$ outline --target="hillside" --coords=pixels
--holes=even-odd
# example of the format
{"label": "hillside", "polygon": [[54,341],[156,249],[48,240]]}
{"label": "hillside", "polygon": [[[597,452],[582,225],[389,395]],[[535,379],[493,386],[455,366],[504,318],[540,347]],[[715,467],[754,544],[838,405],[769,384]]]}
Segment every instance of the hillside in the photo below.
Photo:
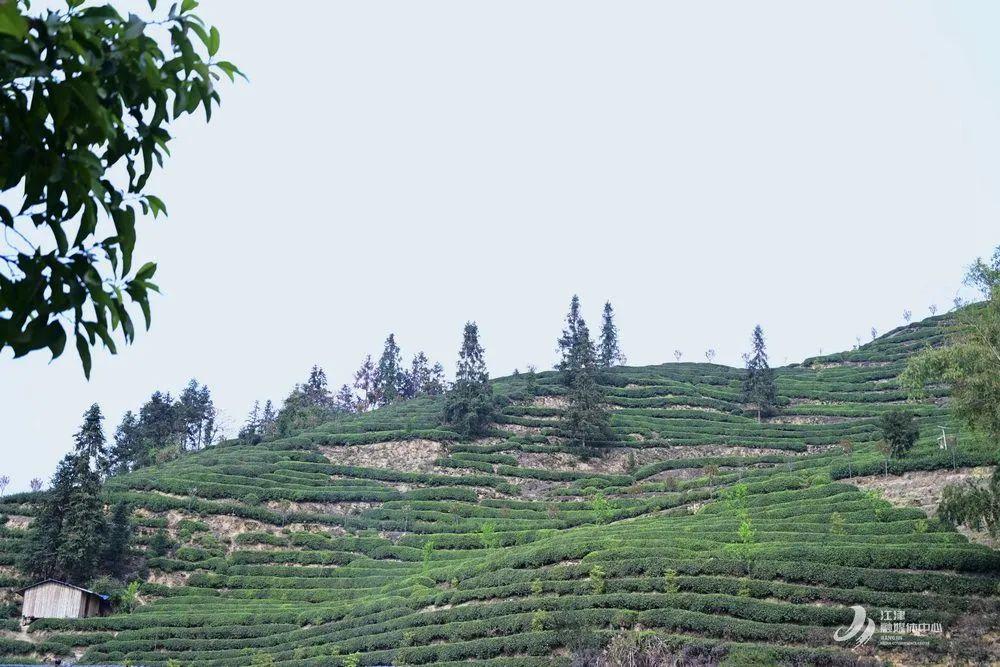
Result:
{"label": "hillside", "polygon": [[[899,328],[858,349],[776,369],[781,413],[760,425],[738,403],[741,370],[713,364],[686,363],[613,368],[603,380],[616,439],[601,457],[583,457],[557,437],[562,388],[555,373],[497,379],[494,390],[509,400],[492,436],[465,443],[440,423],[438,400],[418,399],[333,421],[314,431],[253,446],[230,443],[110,480],[110,495],[130,500],[148,568],[142,604],[134,613],[82,620],[39,620],[22,633],[16,620],[0,621],[0,662],[63,654],[90,663],[245,665],[265,653],[282,665],[475,664],[516,665],[591,664],[610,638],[621,653],[633,646],[683,658],[682,664],[854,664],[876,658],[907,664],[953,660],[982,665],[999,659],[1000,553],[938,523],[912,504],[932,507],[938,477],[960,478],[973,468],[996,464],[997,446],[960,432],[957,457],[937,449],[937,425],[959,426],[951,421],[944,392],[914,407],[922,426],[919,444],[883,478],[874,418],[906,398],[895,379],[914,350],[942,341],[949,319],[945,315]],[[919,647],[877,645],[878,636],[857,650],[834,640],[834,631],[853,620],[852,605],[905,611],[906,622],[942,624],[944,634]],[[12,565],[34,508],[30,494],[0,502],[0,582],[5,600],[24,581]],[[175,543],[160,556],[149,546],[160,529]],[[851,465],[838,444],[847,438],[855,444]],[[744,512],[753,529],[740,531]]]}

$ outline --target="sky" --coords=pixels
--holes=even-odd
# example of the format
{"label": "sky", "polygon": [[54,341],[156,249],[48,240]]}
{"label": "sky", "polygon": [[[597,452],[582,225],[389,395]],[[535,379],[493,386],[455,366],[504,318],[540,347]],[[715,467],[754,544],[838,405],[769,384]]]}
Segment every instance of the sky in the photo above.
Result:
{"label": "sky", "polygon": [[530,364],[549,369],[570,296],[580,294],[584,315],[596,331],[604,300],[614,303],[624,351],[633,366],[672,361],[675,348],[690,362],[714,347],[717,362],[738,365],[754,324],[763,325],[773,365],[849,348],[857,337],[901,325],[904,308],[923,318],[930,304],[949,307],[969,263],[1000,243],[1000,45],[994,40],[1000,5],[986,0],[947,3],[922,1],[786,2],[327,2],[243,3],[203,0],[199,13],[222,31],[222,55],[238,64],[251,80],[222,86],[222,106],[206,126],[202,114],[175,122],[172,155],[148,188],[167,203],[169,218],[140,223],[136,262],[156,260],[162,295],[153,298],[153,327],[116,356],[97,350],[89,383],[73,350],[51,363],[44,352],[14,361],[9,350],[0,355],[0,473],[12,477],[11,490],[25,490],[31,477],[48,479],[91,402],[102,405],[109,437],[125,410],[136,409],[156,388],[178,393],[190,377],[206,384],[234,433],[255,399],[280,401],[318,363],[338,386],[394,331],[407,360],[420,349],[452,371],[465,321],[478,321],[491,373],[502,376]]}

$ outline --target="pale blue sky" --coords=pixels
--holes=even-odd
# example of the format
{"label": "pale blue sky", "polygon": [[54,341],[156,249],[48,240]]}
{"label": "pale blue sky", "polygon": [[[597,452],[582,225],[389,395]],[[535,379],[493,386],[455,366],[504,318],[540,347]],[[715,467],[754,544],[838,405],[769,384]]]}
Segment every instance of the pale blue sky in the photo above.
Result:
{"label": "pale blue sky", "polygon": [[856,336],[901,325],[903,308],[923,317],[929,304],[950,305],[966,264],[1000,242],[996,223],[1000,209],[1000,52],[995,39],[1000,10],[995,2],[458,2],[310,2],[264,3],[203,0],[201,13],[223,32],[223,52],[247,72],[252,82],[223,88],[223,106],[209,127],[199,118],[177,122],[173,157],[151,186],[169,205],[170,218],[141,226],[138,254],[160,263],[153,329],[116,357],[98,351],[88,384],[72,351],[50,365],[42,354],[12,362],[9,351],[0,358],[1,468],[21,490],[34,475],[47,479],[89,404],[97,400],[107,413],[109,436],[124,410],[137,407],[156,387],[177,392],[192,375],[207,384],[235,428],[255,399],[279,399],[318,362],[338,385],[394,330],[407,358],[421,348],[451,369],[465,320],[478,320],[491,370],[500,375],[530,363],[547,369],[570,295],[578,291],[594,327],[605,298],[617,307],[624,348],[632,364],[665,363],[677,348],[696,361],[712,346],[723,363],[738,364],[753,324],[763,324],[774,364],[850,347]]}

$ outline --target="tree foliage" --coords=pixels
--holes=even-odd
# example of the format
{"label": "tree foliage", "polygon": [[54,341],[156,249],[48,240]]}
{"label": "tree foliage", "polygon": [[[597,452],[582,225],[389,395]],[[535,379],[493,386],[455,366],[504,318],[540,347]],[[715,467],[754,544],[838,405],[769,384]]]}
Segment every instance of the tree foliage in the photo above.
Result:
{"label": "tree foliage", "polygon": [[566,317],[566,324],[557,342],[557,349],[560,354],[560,359],[556,366],[557,370],[563,372],[566,384],[572,384],[572,375],[581,364],[575,356],[580,352],[579,343],[580,338],[579,331],[580,324],[583,320],[580,311],[580,301],[578,295],[573,295],[568,313]]}
{"label": "tree foliage", "polygon": [[347,384],[343,384],[338,391],[334,399],[335,409],[341,412],[350,413],[357,412],[359,408],[358,401],[351,387]]}
{"label": "tree foliage", "polygon": [[166,214],[164,202],[146,190],[148,180],[168,152],[171,122],[202,107],[208,120],[220,99],[214,81],[240,74],[234,64],[217,58],[221,36],[191,11],[198,4],[190,0],[172,5],[166,15],[156,12],[153,0],[150,16],[122,15],[109,4],[86,6],[77,0],[67,0],[65,9],[32,12],[28,0],[8,0],[0,4],[0,192],[9,195],[0,202],[0,220],[7,246],[0,254],[0,352],[9,345],[18,357],[46,347],[57,358],[72,335],[86,375],[91,371],[91,349],[99,339],[110,352],[116,353],[115,331],[129,344],[136,332],[128,306],[138,304],[148,328],[150,321],[149,293],[158,289],[152,281],[157,266],[150,261],[134,269],[138,216]]}
{"label": "tree foliage", "polygon": [[20,568],[37,577],[49,577],[84,583],[100,571],[119,572],[123,569],[131,536],[130,513],[127,507],[115,507],[110,521],[105,512],[100,474],[97,470],[95,461],[82,450],[68,455],[61,461],[27,538],[21,556]]}
{"label": "tree foliage", "polygon": [[1000,287],[996,287],[987,302],[970,306],[958,312],[956,326],[947,345],[939,348],[928,349],[911,358],[900,378],[900,382],[915,398],[925,397],[927,387],[940,384],[948,385],[950,389],[949,406],[955,416],[962,420],[974,430],[995,438],[1000,437]]}
{"label": "tree foliage", "polygon": [[377,365],[375,380],[376,394],[376,407],[387,405],[401,398],[402,391],[405,380],[405,374],[403,370],[400,348],[396,342],[394,334],[390,333],[385,342],[382,354]]}
{"label": "tree foliage", "polygon": [[74,436],[75,450],[76,454],[93,463],[93,468],[98,474],[105,476],[109,473],[111,465],[107,443],[102,424],[104,417],[98,404],[94,403],[88,408],[83,417],[83,422],[80,428]]}
{"label": "tree foliage", "polygon": [[558,366],[568,387],[566,395],[567,406],[562,415],[562,429],[573,442],[584,448],[609,439],[611,435],[604,395],[597,382],[597,376],[599,362],[596,349],[590,335],[588,326],[580,314],[580,299],[574,294],[566,320],[566,326],[557,343],[563,355]]}
{"label": "tree foliage", "polygon": [[196,379],[191,379],[180,395],[176,409],[179,422],[179,427],[182,431],[182,449],[193,451],[199,450],[213,443],[216,435],[216,412],[210,391],[206,385],[199,385]]}
{"label": "tree foliage", "polygon": [[407,399],[423,396],[437,396],[443,394],[445,390],[444,369],[440,363],[431,364],[424,352],[420,351],[412,359],[410,370],[404,373],[401,397]]}
{"label": "tree foliage", "polygon": [[938,513],[942,518],[952,524],[964,524],[975,530],[986,530],[993,539],[1000,537],[1000,468],[996,468],[986,484],[969,481],[962,485],[947,485],[943,491]]}
{"label": "tree foliage", "polygon": [[884,473],[888,475],[888,462],[894,457],[901,457],[912,448],[919,436],[919,427],[911,411],[899,409],[892,409],[882,415],[879,421],[882,438],[878,446],[884,457]]}
{"label": "tree foliage", "polygon": [[140,423],[135,413],[130,410],[126,412],[116,429],[114,439],[114,443],[110,450],[111,470],[112,474],[127,473],[147,463],[144,450]]}
{"label": "tree foliage", "polygon": [[[970,268],[965,279],[966,284],[975,288],[985,297],[985,301],[965,307],[957,312],[952,334],[944,347],[927,349],[910,359],[899,381],[916,398],[926,397],[928,387],[943,384],[950,388],[949,409],[973,430],[995,441],[1000,437],[1000,245],[988,262],[980,258]],[[995,475],[988,485],[947,486],[943,493],[939,511],[947,520],[977,528],[985,525],[992,535],[997,535],[1000,500],[1000,484]]]}
{"label": "tree foliage", "polygon": [[376,383],[376,371],[375,366],[370,354],[365,357],[359,370],[355,373],[353,386],[358,391],[360,395],[357,402],[357,409],[360,413],[376,408],[378,397]]}
{"label": "tree foliage", "polygon": [[753,331],[752,338],[752,352],[746,356],[746,373],[744,379],[742,399],[744,403],[752,405],[757,413],[758,421],[775,413],[777,397],[773,371],[769,365],[763,331],[760,325],[756,325]]}
{"label": "tree foliage", "polygon": [[[333,418],[338,412],[333,398],[329,391],[325,372],[316,364],[310,369],[309,375],[305,383],[296,385],[286,399],[274,420],[273,432],[278,435],[285,436],[313,428]],[[257,428],[253,433],[258,442],[271,428],[270,424],[264,425],[258,421]]]}
{"label": "tree foliage", "polygon": [[883,439],[889,445],[891,456],[901,456],[912,448],[919,436],[919,427],[912,412],[901,409],[892,409],[883,414],[880,419],[879,424]]}
{"label": "tree foliage", "polygon": [[217,412],[208,387],[191,379],[177,400],[169,392],[155,391],[136,413],[132,411],[126,412],[116,430],[113,444],[110,449],[110,471],[115,474],[127,472],[150,465],[160,459],[174,457],[183,452],[200,450],[216,442],[220,436],[217,425]]}
{"label": "tree foliage", "polygon": [[599,345],[599,359],[601,367],[606,368],[625,363],[625,357],[620,348],[619,335],[618,329],[614,321],[614,312],[611,302],[605,302],[602,319],[602,326]]}
{"label": "tree foliage", "polygon": [[478,326],[473,322],[467,322],[463,331],[463,341],[460,349],[455,382],[451,390],[447,393],[444,411],[445,421],[457,432],[465,436],[481,435],[487,431],[496,414],[496,405],[485,362],[485,352],[479,341]]}

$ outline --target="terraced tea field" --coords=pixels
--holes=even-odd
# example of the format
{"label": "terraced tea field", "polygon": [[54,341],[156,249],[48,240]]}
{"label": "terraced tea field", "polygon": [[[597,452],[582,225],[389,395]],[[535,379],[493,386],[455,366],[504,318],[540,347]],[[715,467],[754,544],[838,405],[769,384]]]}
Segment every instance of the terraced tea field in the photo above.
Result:
{"label": "terraced tea field", "polygon": [[[681,664],[848,665],[873,661],[987,664],[999,659],[1000,554],[940,524],[917,508],[895,505],[850,483],[861,474],[870,490],[883,470],[875,418],[906,398],[895,380],[910,353],[943,339],[946,317],[937,317],[893,331],[860,349],[777,369],[781,414],[759,425],[739,402],[740,369],[690,363],[614,368],[604,379],[616,438],[599,452],[577,452],[560,438],[561,387],[553,373],[499,379],[494,389],[508,401],[491,437],[465,443],[441,424],[440,403],[424,398],[328,423],[315,431],[254,446],[228,444],[111,480],[110,495],[131,501],[149,571],[141,606],[132,613],[81,620],[38,620],[22,633],[16,620],[2,621],[1,661],[52,655],[79,656],[87,663],[246,665],[266,654],[282,665],[475,664],[514,666],[592,664],[607,641],[683,658]],[[995,465],[997,446],[961,432],[955,460],[936,445],[937,425],[953,427],[942,392],[915,407],[923,431],[915,450],[888,465],[889,478],[907,472]],[[834,632],[853,619],[852,605],[863,605],[879,623],[878,610],[902,610],[908,622],[942,624],[925,647],[890,646],[880,632],[862,648],[834,640]],[[12,566],[33,508],[30,494],[0,503],[0,585],[9,589],[26,583]],[[855,445],[850,461],[838,444],[846,439]]]}

